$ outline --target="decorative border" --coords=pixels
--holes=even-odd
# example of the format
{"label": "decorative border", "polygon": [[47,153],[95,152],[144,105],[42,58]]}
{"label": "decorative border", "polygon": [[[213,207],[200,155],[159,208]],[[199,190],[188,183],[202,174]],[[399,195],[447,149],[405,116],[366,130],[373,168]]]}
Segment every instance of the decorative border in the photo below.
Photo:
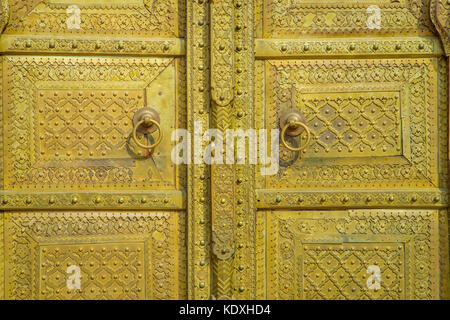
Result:
{"label": "decorative border", "polygon": [[263,26],[264,38],[296,38],[307,35],[365,35],[369,34],[392,35],[406,35],[410,34],[419,35],[432,35],[432,24],[427,13],[428,7],[427,0],[408,0],[400,2],[376,3],[382,10],[382,19],[381,29],[370,29],[365,25],[368,17],[367,10],[370,4],[362,2],[348,4],[340,2],[336,3],[298,3],[294,4],[292,0],[264,0],[263,4]]}
{"label": "decorative border", "polygon": [[[275,106],[275,101],[272,97],[278,94],[280,102],[287,101],[292,93],[286,88],[294,88],[296,82],[289,73],[297,73],[296,77],[308,85],[313,84],[322,88],[329,84],[335,87],[339,85],[344,87],[348,84],[375,83],[397,83],[401,85],[407,85],[407,91],[418,89],[409,95],[408,105],[411,122],[415,124],[417,131],[419,127],[425,134],[420,136],[417,132],[412,132],[411,159],[412,165],[395,165],[388,161],[382,162],[383,166],[368,163],[347,166],[333,162],[326,164],[303,164],[301,159],[294,165],[286,168],[275,177],[266,177],[266,182],[264,188],[282,188],[287,189],[294,186],[296,180],[302,189],[311,188],[331,188],[331,181],[339,181],[344,187],[357,188],[367,187],[372,188],[439,188],[439,182],[438,173],[439,157],[436,153],[440,144],[437,123],[437,117],[442,105],[437,105],[437,73],[432,71],[437,67],[437,59],[414,59],[332,60],[272,60],[266,61],[266,92],[265,105],[257,102],[256,107],[265,109],[255,111],[258,117],[256,128],[261,128],[264,123],[266,128],[273,128],[277,125],[276,120],[281,106]],[[427,107],[422,111],[413,106],[426,105]],[[339,74],[335,74],[332,70],[343,69]],[[288,102],[282,106],[287,109]],[[352,180],[353,175],[359,181]],[[291,176],[295,180],[288,180]],[[262,77],[257,77],[260,82]],[[422,160],[421,151],[424,155]],[[383,169],[382,173],[379,168]]]}
{"label": "decorative border", "polygon": [[431,19],[435,27],[438,32],[444,48],[446,55],[449,56],[450,54],[450,2],[447,0],[431,0],[430,5],[430,13]]}
{"label": "decorative border", "polygon": [[[144,91],[166,68],[173,65],[174,58],[96,58],[54,57],[44,57],[10,56],[4,61],[8,72],[6,91],[6,100],[9,106],[6,115],[5,129],[9,134],[4,137],[9,146],[5,151],[5,156],[9,158],[5,163],[5,188],[19,190],[30,189],[34,187],[62,190],[67,189],[66,185],[53,181],[51,186],[42,184],[30,183],[31,178],[27,176],[38,158],[34,156],[34,150],[30,150],[28,146],[32,146],[31,142],[35,134],[32,124],[36,102],[37,91],[44,84],[46,89],[56,86],[60,87],[59,83],[71,83],[67,87],[72,89],[76,80],[82,83],[91,83],[93,87],[101,80],[110,82],[116,81],[115,86],[126,86],[131,83],[136,84]],[[182,171],[179,166],[173,169],[175,174],[173,181],[163,182],[137,181],[136,177],[133,182],[123,183],[104,179],[98,182],[81,183],[72,187],[95,189],[113,188],[117,190],[143,188],[149,190],[156,189],[179,190]],[[94,63],[106,70],[94,70],[89,66]],[[50,172],[50,168],[44,167],[39,167],[45,175]],[[16,175],[24,175],[23,182],[24,187],[18,184],[20,180]],[[182,115],[183,106],[177,106],[178,113]],[[57,156],[54,160],[61,160]],[[143,69],[138,73],[139,68]],[[174,83],[174,88],[178,84]],[[18,166],[19,162],[23,164]]]}
{"label": "decorative border", "polygon": [[439,226],[437,210],[357,210],[326,212],[268,212],[264,215],[267,220],[267,258],[268,268],[267,277],[268,299],[300,299],[302,295],[296,291],[303,288],[292,287],[293,282],[298,282],[294,275],[302,276],[301,271],[296,265],[303,260],[298,256],[303,249],[295,245],[299,243],[306,245],[310,243],[327,245],[331,242],[348,244],[353,242],[358,243],[396,243],[400,242],[400,246],[405,252],[405,292],[401,291],[397,294],[404,294],[407,299],[439,299]]}
{"label": "decorative border", "polygon": [[146,297],[153,300],[168,299],[181,299],[185,298],[185,292],[180,292],[181,284],[185,279],[178,268],[186,268],[180,261],[184,247],[180,241],[184,236],[183,221],[186,215],[181,212],[74,212],[67,211],[62,213],[54,212],[17,212],[5,214],[6,256],[6,299],[39,299],[38,281],[39,259],[39,249],[41,245],[50,244],[101,243],[134,241],[138,238],[147,243],[145,260],[146,274]]}

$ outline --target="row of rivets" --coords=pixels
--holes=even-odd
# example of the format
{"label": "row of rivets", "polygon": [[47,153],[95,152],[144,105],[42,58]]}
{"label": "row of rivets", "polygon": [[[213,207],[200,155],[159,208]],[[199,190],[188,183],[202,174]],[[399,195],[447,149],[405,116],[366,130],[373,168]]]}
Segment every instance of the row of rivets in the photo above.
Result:
{"label": "row of rivets", "polygon": [[[436,203],[442,200],[440,196],[435,196],[432,200],[432,202]],[[342,202],[346,203],[350,201],[351,200],[348,196],[344,196],[346,197],[342,198]],[[282,198],[278,195],[275,199],[276,204],[277,203],[281,203],[282,202]],[[395,200],[395,196],[389,196],[389,198],[387,198],[387,201],[392,202]],[[416,196],[412,196],[411,199],[412,202],[416,202],[418,201],[418,197]],[[366,203],[370,203],[373,199],[369,195],[366,199]],[[328,199],[324,196],[320,198],[320,202],[326,202]],[[303,197],[299,197],[297,201],[301,203],[301,202],[305,202]]]}
{"label": "row of rivets", "polygon": [[[56,45],[54,40],[50,40],[48,44],[49,49],[53,49],[57,46]],[[25,43],[25,47],[27,48],[31,48],[32,46],[32,40],[26,40]],[[120,50],[124,50],[125,46],[124,42],[120,41],[117,47]],[[78,46],[78,41],[74,40],[73,42],[72,40],[72,48],[77,50]],[[102,45],[98,40],[95,44],[95,49],[99,50],[102,46]],[[164,51],[168,51],[170,48],[169,44],[165,43],[162,48]],[[142,42],[141,47],[142,51],[147,49],[147,44]]]}
{"label": "row of rivets", "polygon": [[[357,48],[356,44],[350,44],[348,47],[349,50],[352,51],[356,50]],[[288,51],[288,45],[284,44],[280,48],[282,52],[284,52]],[[303,51],[306,52],[310,50],[310,46],[307,44],[306,43],[303,47]],[[375,52],[376,51],[380,48],[379,45],[380,44],[373,44],[372,48]],[[420,50],[423,50],[425,47],[426,46],[422,43],[421,43],[416,47]],[[396,44],[395,47],[396,50],[400,50],[402,49],[402,45],[400,44]],[[326,48],[327,51],[331,51],[332,50],[332,46],[331,45],[327,45]]]}

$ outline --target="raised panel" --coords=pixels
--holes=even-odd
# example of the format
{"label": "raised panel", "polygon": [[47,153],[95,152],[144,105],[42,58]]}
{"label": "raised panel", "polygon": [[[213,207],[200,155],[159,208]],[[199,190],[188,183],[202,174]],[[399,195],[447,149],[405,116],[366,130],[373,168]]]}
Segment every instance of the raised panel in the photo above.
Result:
{"label": "raised panel", "polygon": [[[151,189],[166,190],[180,190],[184,184],[185,175],[181,169],[171,163],[171,144],[167,142],[173,129],[185,126],[186,120],[185,102],[183,84],[184,64],[176,58],[89,58],[8,56],[4,64],[4,100],[6,107],[4,111],[5,179],[4,190],[147,190]],[[153,106],[160,114],[164,142],[155,151],[150,153],[136,146],[131,139],[133,125],[132,120],[135,112],[144,106]]]}
{"label": "raised panel", "polygon": [[[263,38],[296,38],[302,36],[341,35],[387,34],[392,35],[432,35],[433,29],[428,13],[428,5],[426,0],[395,0],[371,1],[345,1],[325,0],[321,1],[299,0],[258,0],[257,5],[262,6],[263,18]],[[366,10],[373,5],[377,5],[380,10],[381,27],[368,27],[367,21],[373,13]]]}
{"label": "raised panel", "polygon": [[[301,111],[306,117],[305,123],[311,130],[312,139],[309,148],[301,153],[281,147],[280,154],[281,169],[278,175],[261,178],[260,187],[264,189],[291,189],[304,190],[314,188],[404,188],[439,188],[439,158],[446,150],[438,147],[441,138],[438,134],[438,83],[436,71],[437,59],[381,59],[374,60],[268,60],[257,65],[258,72],[263,74],[257,78],[258,84],[256,109],[256,124],[258,128],[274,129],[279,127],[279,120],[283,112],[292,108]],[[295,146],[305,142],[300,138],[291,138],[287,141]]]}
{"label": "raised panel", "polygon": [[[350,210],[348,211],[292,212],[281,212],[277,211],[262,213],[257,218],[265,220],[267,274],[267,298],[273,299],[439,299],[439,233],[438,210]],[[372,286],[371,268],[379,268],[381,280],[379,288]]]}
{"label": "raised panel", "polygon": [[[35,33],[61,35],[110,35],[154,37],[158,38],[181,37],[185,35],[185,0],[135,0],[99,1],[73,0],[75,1],[57,0],[46,1],[42,0],[15,0],[9,1],[10,13],[10,21],[4,33],[9,34],[26,34]],[[68,8],[75,5],[79,8],[80,23],[79,27],[69,28],[67,20],[77,12]]]}
{"label": "raised panel", "polygon": [[[186,284],[184,212],[17,212],[6,214],[5,231],[6,239],[6,299],[184,299]],[[81,289],[72,288],[67,285],[69,266],[77,266],[81,272]]]}

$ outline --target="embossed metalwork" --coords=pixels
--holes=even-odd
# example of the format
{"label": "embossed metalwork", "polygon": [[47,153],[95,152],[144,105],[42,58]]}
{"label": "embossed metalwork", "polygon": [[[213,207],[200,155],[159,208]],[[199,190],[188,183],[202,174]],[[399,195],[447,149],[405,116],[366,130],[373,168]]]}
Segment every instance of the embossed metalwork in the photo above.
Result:
{"label": "embossed metalwork", "polygon": [[[184,261],[184,214],[179,212],[119,212],[115,213],[97,212],[61,212],[30,212],[6,213],[5,221],[6,247],[6,299],[163,299],[179,299],[185,297]],[[66,285],[67,276],[66,271],[71,264],[80,267],[82,276],[82,285],[80,290],[69,290]]]}
{"label": "embossed metalwork", "polygon": [[[448,105],[449,93],[448,44],[448,1],[406,0],[376,2],[382,11],[380,29],[367,27],[369,0],[264,0],[242,1],[220,0],[114,0],[107,3],[97,0],[0,0],[1,139],[0,174],[0,275],[0,299],[369,299],[435,299],[448,297]],[[304,113],[304,125],[312,131],[310,147],[301,152],[281,148],[281,167],[278,176],[260,176],[260,165],[173,165],[170,159],[172,144],[167,141],[174,129],[185,128],[194,133],[194,123],[201,122],[204,129],[276,129],[283,112],[291,110]],[[164,143],[152,150],[142,150],[132,140],[134,112],[149,105],[159,112]],[[79,265],[83,277],[81,290],[67,290],[67,265]],[[383,279],[381,290],[372,291],[366,287],[368,265],[379,265]],[[67,28],[68,6],[75,4],[81,9],[81,28]],[[305,142],[304,138],[286,135],[285,142],[296,149]],[[139,140],[144,145],[155,143],[156,132]]]}
{"label": "embossed metalwork", "polygon": [[[439,286],[436,285],[439,277],[439,237],[438,212],[430,210],[350,210],[346,212],[267,212],[263,218],[267,219],[268,236],[266,249],[268,257],[267,284],[268,298],[292,299],[439,299]],[[368,275],[367,268],[371,265],[377,265],[381,270],[381,289],[371,291],[367,286]]]}

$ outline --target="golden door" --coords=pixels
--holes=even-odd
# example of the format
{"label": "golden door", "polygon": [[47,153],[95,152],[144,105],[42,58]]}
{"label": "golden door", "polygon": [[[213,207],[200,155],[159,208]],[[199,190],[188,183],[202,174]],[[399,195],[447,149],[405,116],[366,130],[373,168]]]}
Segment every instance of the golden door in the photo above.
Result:
{"label": "golden door", "polygon": [[[448,294],[448,106],[449,2],[445,0],[312,1],[304,0],[45,0],[2,0],[0,19],[1,98],[0,217],[0,299],[443,299]],[[266,174],[264,165],[173,164],[173,130],[184,128],[193,133],[196,124],[220,130],[280,129],[280,167],[276,174]]]}

